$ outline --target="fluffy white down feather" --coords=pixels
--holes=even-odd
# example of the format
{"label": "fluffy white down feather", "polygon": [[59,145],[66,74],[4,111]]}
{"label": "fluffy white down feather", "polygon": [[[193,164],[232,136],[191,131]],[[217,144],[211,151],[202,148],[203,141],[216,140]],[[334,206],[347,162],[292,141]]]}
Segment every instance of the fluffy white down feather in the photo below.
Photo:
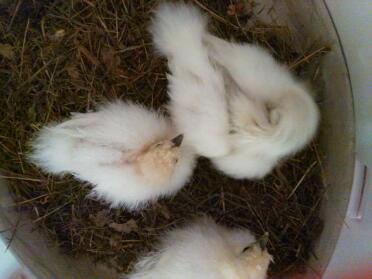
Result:
{"label": "fluffy white down feather", "polygon": [[169,109],[172,119],[177,127],[185,136],[185,142],[194,147],[199,155],[209,157],[215,157],[227,154],[229,150],[228,137],[227,138],[229,126],[223,78],[221,71],[211,64],[208,55],[207,49],[203,44],[202,39],[207,33],[206,29],[207,21],[195,7],[181,3],[166,3],[160,5],[156,11],[152,25],[150,29],[157,49],[168,58],[168,64],[171,73],[168,75],[170,100]]}
{"label": "fluffy white down feather", "polygon": [[[266,273],[272,257],[268,254],[266,250],[256,247],[254,236],[247,229],[232,229],[217,225],[211,218],[200,218],[193,223],[188,225],[183,228],[173,230],[163,236],[155,251],[140,259],[136,265],[134,273],[123,278],[132,279],[231,279],[262,279],[266,278]],[[253,246],[245,252],[242,251],[249,245]]]}
{"label": "fluffy white down feather", "polygon": [[146,180],[135,168],[133,158],[144,148],[159,141],[170,139],[177,134],[170,121],[162,115],[138,105],[118,101],[101,107],[97,112],[81,113],[73,114],[70,120],[42,128],[35,138],[32,143],[33,150],[29,157],[35,164],[47,172],[55,174],[62,174],[71,173],[80,180],[90,182],[93,187],[93,194],[107,201],[113,206],[123,206],[129,209],[138,209],[146,205],[146,203],[159,197],[173,194],[185,184],[191,175],[195,164],[195,157],[191,149],[183,146],[180,147],[178,160],[170,177],[163,185],[156,185],[151,181]]}
{"label": "fluffy white down feather", "polygon": [[[228,42],[208,34],[204,39],[209,50],[210,57],[224,69],[236,85],[236,89],[226,93],[230,96],[229,108],[233,133],[229,136],[232,147],[232,152],[225,156],[220,157],[213,160],[216,166],[227,174],[237,178],[259,178],[267,174],[281,158],[292,154],[303,148],[315,135],[319,120],[319,114],[317,106],[307,90],[300,82],[296,80],[286,67],[279,64],[264,48],[254,45]],[[256,109],[252,109],[252,103]]]}

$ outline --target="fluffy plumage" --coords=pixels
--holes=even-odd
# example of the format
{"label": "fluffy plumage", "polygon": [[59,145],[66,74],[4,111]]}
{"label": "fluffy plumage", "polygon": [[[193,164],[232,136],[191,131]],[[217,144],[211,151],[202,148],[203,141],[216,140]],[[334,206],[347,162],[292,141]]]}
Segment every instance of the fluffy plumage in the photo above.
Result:
{"label": "fluffy plumage", "polygon": [[168,3],[160,6],[156,13],[152,28],[155,44],[162,54],[167,56],[171,73],[169,77],[169,93],[171,100],[169,108],[176,125],[184,134],[189,143],[195,147],[198,154],[211,158],[215,166],[226,174],[236,178],[260,178],[268,174],[281,158],[292,154],[304,147],[314,136],[318,124],[319,114],[315,103],[304,86],[294,78],[287,68],[281,65],[263,48],[250,44],[240,44],[224,41],[208,33],[205,18],[195,7],[181,3],[175,4]]}
{"label": "fluffy plumage", "polygon": [[232,148],[230,154],[212,160],[218,168],[230,175],[237,178],[251,178],[264,176],[275,166],[279,159],[292,154],[303,148],[314,137],[319,121],[319,114],[317,106],[307,90],[300,82],[296,80],[286,67],[279,64],[264,48],[250,44],[241,44],[228,42],[208,34],[204,39],[209,51],[210,58],[215,61],[225,70],[225,74],[233,85],[227,92],[229,102],[230,120],[231,126],[230,141]]}
{"label": "fluffy plumage", "polygon": [[232,279],[262,279],[266,278],[267,270],[272,258],[265,248],[261,248],[249,230],[227,228],[216,224],[212,219],[206,218],[202,218],[185,227],[171,231],[163,237],[156,250],[143,258],[136,264],[134,273],[124,278],[133,279]]}
{"label": "fluffy plumage", "polygon": [[173,194],[183,186],[191,175],[195,164],[195,157],[191,149],[180,144],[182,137],[171,140],[177,135],[170,121],[160,114],[138,105],[118,101],[101,107],[97,112],[81,113],[75,113],[69,120],[42,128],[32,143],[33,150],[30,157],[33,162],[47,172],[55,174],[62,174],[71,173],[80,180],[90,182],[93,186],[93,194],[107,201],[113,206],[124,206],[130,209],[137,209],[143,206],[148,202],[159,197]]}
{"label": "fluffy plumage", "polygon": [[170,100],[169,109],[172,119],[179,130],[184,134],[186,143],[192,145],[196,150],[198,154],[208,157],[215,157],[227,154],[229,150],[227,134],[229,128],[224,86],[222,73],[210,63],[207,50],[202,41],[206,33],[207,20],[196,8],[180,3],[166,3],[159,6],[155,13],[154,19],[150,29],[157,49],[168,58],[168,64],[171,73],[168,75]]}

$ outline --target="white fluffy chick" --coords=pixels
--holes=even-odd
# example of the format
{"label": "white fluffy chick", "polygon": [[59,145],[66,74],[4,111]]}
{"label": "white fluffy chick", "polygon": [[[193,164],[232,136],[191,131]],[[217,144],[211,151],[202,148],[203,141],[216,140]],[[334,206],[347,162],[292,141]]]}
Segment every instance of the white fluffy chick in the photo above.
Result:
{"label": "white fluffy chick", "polygon": [[262,279],[266,278],[268,267],[273,257],[268,253],[265,247],[268,238],[256,241],[254,237],[249,230],[227,228],[216,224],[211,218],[202,218],[183,228],[174,230],[165,235],[155,251],[144,257],[136,264],[134,273],[124,278],[131,279],[231,279]]}
{"label": "white fluffy chick", "polygon": [[179,190],[187,181],[191,175],[195,164],[195,156],[191,149],[182,144],[182,135],[177,136],[171,121],[158,113],[134,104],[117,101],[100,107],[97,112],[79,113],[73,114],[71,119],[58,124],[42,128],[32,143],[33,150],[30,157],[33,162],[47,172],[55,174],[63,174],[70,173],[80,180],[90,182],[93,186],[93,194],[107,201],[113,206],[123,206],[129,209],[138,209],[144,206],[149,202],[163,196],[171,195]]}
{"label": "white fluffy chick", "polygon": [[261,178],[271,171],[280,159],[296,152],[303,148],[315,135],[319,120],[319,111],[307,88],[297,81],[287,68],[276,61],[269,52],[261,47],[250,44],[241,44],[228,42],[208,34],[204,39],[208,49],[211,60],[216,61],[225,72],[225,76],[228,81],[227,92],[231,127],[230,134],[231,152],[227,155],[212,160],[218,168],[227,174],[236,178]]}
{"label": "white fluffy chick", "polygon": [[207,19],[193,6],[182,3],[163,3],[156,9],[154,18],[150,29],[157,50],[168,58],[168,65],[171,72],[168,76],[170,101],[169,110],[175,125],[184,136],[185,143],[189,144],[194,147],[199,155],[210,157],[215,157],[227,154],[229,150],[228,136],[229,126],[223,77],[221,71],[212,65],[208,56],[208,50],[203,44],[202,39],[206,35]]}
{"label": "white fluffy chick", "polygon": [[264,49],[256,45],[230,43],[209,34],[206,28],[206,20],[197,8],[183,3],[167,3],[160,6],[155,13],[155,18],[151,29],[156,47],[167,56],[171,73],[169,79],[170,111],[176,125],[184,135],[187,142],[194,146],[198,154],[211,158],[215,166],[226,174],[236,178],[260,178],[268,174],[281,158],[292,154],[304,147],[313,137],[318,125],[319,113],[315,103],[304,86],[293,77],[287,68],[281,65]]}

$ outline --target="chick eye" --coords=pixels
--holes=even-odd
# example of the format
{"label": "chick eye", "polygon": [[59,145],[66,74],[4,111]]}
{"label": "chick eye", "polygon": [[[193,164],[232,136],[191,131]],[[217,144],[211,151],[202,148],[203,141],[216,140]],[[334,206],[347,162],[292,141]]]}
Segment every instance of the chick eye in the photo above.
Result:
{"label": "chick eye", "polygon": [[243,253],[251,249],[252,247],[252,245],[249,245],[245,247],[242,251],[242,253]]}
{"label": "chick eye", "polygon": [[158,143],[154,146],[156,147],[160,147],[162,144],[163,143]]}

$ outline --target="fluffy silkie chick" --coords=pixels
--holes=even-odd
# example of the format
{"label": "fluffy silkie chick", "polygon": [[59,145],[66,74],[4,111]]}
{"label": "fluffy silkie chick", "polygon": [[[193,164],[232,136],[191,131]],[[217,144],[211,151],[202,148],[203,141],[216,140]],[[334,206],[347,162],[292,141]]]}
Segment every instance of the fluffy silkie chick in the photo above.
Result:
{"label": "fluffy silkie chick", "polygon": [[265,247],[267,239],[256,240],[249,230],[243,229],[234,229],[228,228],[218,225],[210,218],[201,218],[183,228],[172,230],[163,237],[155,251],[144,257],[136,264],[134,273],[126,277],[128,279],[201,279],[265,279],[269,265],[272,260],[272,256],[268,253]]}
{"label": "fluffy silkie chick", "polygon": [[185,143],[192,145],[198,154],[207,157],[215,157],[227,154],[229,150],[228,135],[229,126],[223,77],[221,71],[211,64],[208,54],[208,50],[203,44],[202,39],[206,33],[207,20],[195,7],[181,3],[163,3],[157,9],[150,29],[157,50],[168,58],[168,64],[170,72],[168,76],[170,104],[169,109],[172,119],[179,130],[184,136]]}
{"label": "fluffy silkie chick", "polygon": [[240,44],[224,41],[210,34],[206,28],[206,21],[202,14],[193,6],[181,3],[175,4],[170,3],[161,5],[157,11],[152,29],[155,45],[168,59],[171,72],[169,79],[170,110],[175,123],[195,147],[198,154],[211,158],[215,166],[226,174],[236,178],[260,178],[269,173],[279,160],[300,150],[312,139],[317,129],[319,116],[317,107],[306,88],[298,81],[293,76],[285,66],[281,65],[263,48],[252,44]]}
{"label": "fluffy silkie chick", "polygon": [[187,181],[191,175],[195,164],[195,157],[192,150],[182,144],[182,135],[177,135],[171,122],[162,115],[138,105],[117,101],[102,106],[96,112],[80,113],[73,114],[71,118],[59,124],[55,124],[42,128],[32,142],[32,152],[29,157],[35,164],[47,172],[55,174],[63,174],[70,173],[80,180],[90,182],[93,187],[93,194],[107,201],[113,206],[123,206],[129,209],[138,209],[144,206],[148,202],[163,196],[171,195],[180,189]]}
{"label": "fluffy silkie chick", "polygon": [[230,135],[231,151],[228,155],[213,159],[214,164],[225,173],[237,178],[260,178],[270,172],[280,159],[301,150],[315,135],[319,120],[319,111],[307,88],[293,76],[285,66],[278,63],[269,52],[261,47],[250,44],[241,44],[228,42],[211,35],[206,35],[204,40],[208,48],[209,55],[213,61],[217,62],[224,71],[226,79],[230,82],[231,86],[226,92],[228,100],[230,120]]}

